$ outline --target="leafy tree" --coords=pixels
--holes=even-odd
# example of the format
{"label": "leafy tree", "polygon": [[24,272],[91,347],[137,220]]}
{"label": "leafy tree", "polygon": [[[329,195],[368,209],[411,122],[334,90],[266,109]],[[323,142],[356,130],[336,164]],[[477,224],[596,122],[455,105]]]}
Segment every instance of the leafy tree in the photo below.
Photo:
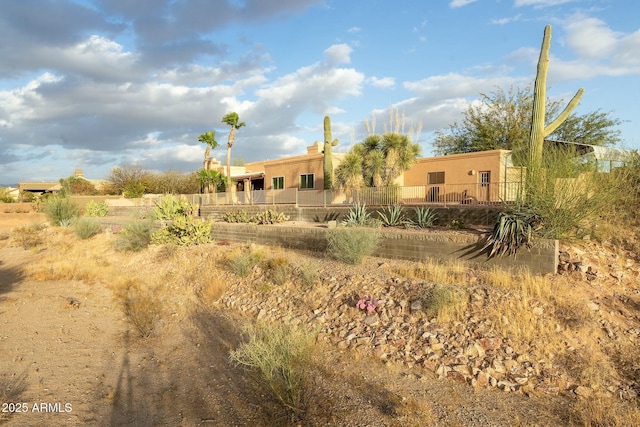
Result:
{"label": "leafy tree", "polygon": [[72,176],[65,179],[60,178],[59,182],[62,188],[61,191],[62,195],[94,195],[98,194],[98,192],[94,185],[89,181],[82,177]]}
{"label": "leafy tree", "polygon": [[[433,143],[434,151],[440,155],[464,153],[497,149],[513,150],[517,152],[526,149],[531,126],[533,102],[533,94],[531,88],[512,88],[507,92],[500,88],[489,94],[480,93],[480,101],[471,104],[463,114],[462,122],[452,124],[446,129],[436,132],[436,138]],[[596,145],[614,145],[620,141],[620,131],[614,128],[622,122],[599,110],[582,115],[571,114],[567,119],[549,138],[558,140]],[[556,101],[547,100],[547,117],[554,118],[565,104],[562,100]]]}
{"label": "leafy tree", "polygon": [[222,119],[222,123],[224,123],[231,127],[231,129],[228,137],[227,148],[227,157],[226,161],[227,167],[227,188],[230,188],[232,184],[231,181],[231,149],[235,141],[235,136],[236,130],[246,125],[245,121],[240,123],[238,113],[232,112],[225,115]]}
{"label": "leafy tree", "polygon": [[394,132],[390,132],[382,135],[374,134],[368,136],[360,143],[355,145],[345,157],[336,170],[337,183],[341,186],[347,188],[353,188],[362,184],[377,187],[391,185],[395,179],[412,166],[420,154],[421,148],[419,144],[415,143],[406,135]]}
{"label": "leafy tree", "polygon": [[206,144],[206,148],[204,158],[205,166],[206,168],[207,161],[210,157],[210,153],[211,149],[215,149],[218,145],[218,143],[215,139],[215,131],[207,131],[206,133],[202,134],[198,137],[198,141],[202,143]]}
{"label": "leafy tree", "polygon": [[138,165],[124,165],[122,166],[114,167],[107,178],[111,185],[111,192],[115,194],[122,194],[126,197],[133,198],[140,197],[144,194],[146,186],[145,181],[149,179],[150,172]]}
{"label": "leafy tree", "polygon": [[200,182],[195,172],[185,173],[169,170],[170,171],[159,173],[150,173],[145,177],[143,181],[145,185],[146,192],[154,194],[194,194],[200,192]]}

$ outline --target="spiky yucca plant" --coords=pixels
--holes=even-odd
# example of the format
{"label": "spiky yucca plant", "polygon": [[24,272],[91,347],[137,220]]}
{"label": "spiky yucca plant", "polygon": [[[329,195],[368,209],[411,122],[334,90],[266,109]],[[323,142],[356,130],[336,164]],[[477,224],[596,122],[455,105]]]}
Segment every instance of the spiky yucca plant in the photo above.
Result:
{"label": "spiky yucca plant", "polygon": [[490,249],[488,254],[489,258],[496,257],[515,255],[520,248],[525,247],[530,248],[533,240],[534,232],[542,228],[542,218],[531,209],[518,202],[515,206],[511,207],[505,204],[505,209],[499,215],[493,230],[488,238],[482,251]]}

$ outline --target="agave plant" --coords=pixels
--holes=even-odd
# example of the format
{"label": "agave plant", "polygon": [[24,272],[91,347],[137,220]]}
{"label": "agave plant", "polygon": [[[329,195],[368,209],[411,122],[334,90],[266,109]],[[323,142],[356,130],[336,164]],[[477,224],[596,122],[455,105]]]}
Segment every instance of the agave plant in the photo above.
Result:
{"label": "agave plant", "polygon": [[510,207],[505,204],[505,209],[499,215],[496,223],[482,250],[490,249],[488,257],[501,257],[505,255],[515,255],[520,248],[525,247],[530,248],[532,243],[534,232],[539,230],[543,227],[542,218],[531,209],[523,206],[519,201],[514,207]]}
{"label": "agave plant", "polygon": [[436,212],[432,209],[428,207],[415,207],[416,220],[415,224],[420,228],[427,228],[433,226],[438,217]]}
{"label": "agave plant", "polygon": [[343,225],[348,226],[364,226],[368,225],[371,221],[370,214],[366,209],[366,205],[364,204],[360,205],[357,201],[352,206],[349,212],[346,216],[342,222]]}
{"label": "agave plant", "polygon": [[383,208],[383,210],[378,212],[383,226],[387,227],[392,226],[397,226],[405,224],[407,221],[405,217],[403,212],[403,208],[399,205],[394,205]]}

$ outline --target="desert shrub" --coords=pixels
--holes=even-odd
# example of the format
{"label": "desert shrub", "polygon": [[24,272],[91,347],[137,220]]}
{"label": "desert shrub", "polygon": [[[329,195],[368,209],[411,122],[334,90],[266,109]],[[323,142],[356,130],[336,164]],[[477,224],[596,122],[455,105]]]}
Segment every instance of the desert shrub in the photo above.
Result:
{"label": "desert shrub", "polygon": [[426,303],[426,312],[431,316],[436,317],[438,321],[444,323],[463,319],[468,302],[468,298],[464,290],[458,286],[447,284],[437,284],[434,288],[427,292],[423,297]]}
{"label": "desert shrub", "polygon": [[296,275],[300,283],[305,286],[310,287],[315,283],[318,278],[317,268],[315,266],[311,266],[307,264],[303,264],[305,265],[299,266],[296,270]]}
{"label": "desert shrub", "polygon": [[247,223],[251,222],[251,218],[245,210],[236,210],[238,211],[228,212],[222,215],[223,221],[231,223]]}
{"label": "desert shrub", "polygon": [[414,211],[415,211],[416,218],[415,225],[420,228],[427,228],[433,226],[438,217],[436,212],[430,208],[426,207],[416,207]]}
{"label": "desert shrub", "polygon": [[138,220],[140,221],[135,221],[129,224],[119,233],[114,243],[116,251],[139,251],[145,248],[150,244],[153,227],[153,222],[148,220]]}
{"label": "desert shrub", "polygon": [[0,202],[3,203],[12,203],[17,201],[10,195],[9,190],[8,188],[0,188]]}
{"label": "desert shrub", "polygon": [[327,250],[330,255],[339,260],[349,264],[357,264],[361,263],[364,257],[370,255],[376,250],[378,242],[378,234],[370,229],[362,227],[348,227],[344,228],[337,228],[328,230],[326,236],[328,245]]}
{"label": "desert shrub", "polygon": [[232,272],[237,275],[243,277],[247,276],[252,269],[260,262],[260,257],[255,254],[251,253],[243,253],[237,255],[230,259],[229,264]]}
{"label": "desert shrub", "polygon": [[377,211],[383,226],[387,227],[405,225],[407,221],[403,212],[402,206],[396,204],[391,206],[384,207],[381,211]]}
{"label": "desert shrub", "polygon": [[282,257],[277,257],[275,258],[270,258],[263,262],[263,267],[267,274],[271,282],[277,285],[281,285],[285,283],[291,276],[292,272],[292,268],[289,262],[286,258]]}
{"label": "desert shrub", "polygon": [[315,336],[305,331],[282,324],[259,324],[245,329],[248,340],[237,349],[231,352],[230,357],[231,361],[252,371],[255,375],[256,380],[272,392],[276,399],[281,403],[293,419],[301,418],[305,410],[305,388],[310,361],[313,355]]}
{"label": "desert shrub", "polygon": [[108,205],[104,202],[98,203],[91,199],[85,206],[85,214],[90,217],[105,217],[108,212]]}
{"label": "desert shrub", "polygon": [[29,249],[41,245],[44,241],[41,231],[46,227],[41,224],[33,223],[31,224],[16,228],[14,231],[14,237],[17,243],[25,249]]}
{"label": "desert shrub", "polygon": [[87,239],[92,237],[97,234],[102,230],[101,226],[99,222],[93,218],[84,218],[80,218],[80,219],[74,223],[73,228],[76,235],[82,239]]}
{"label": "desert shrub", "polygon": [[212,225],[211,221],[198,221],[190,216],[178,216],[172,220],[169,225],[160,229],[152,234],[151,238],[151,242],[155,244],[174,244],[180,246],[188,246],[208,243],[212,241],[211,233]]}
{"label": "desert shrub", "polygon": [[125,315],[128,320],[134,327],[140,337],[145,338],[151,336],[161,316],[160,308],[161,304],[152,293],[144,290],[137,282],[130,281],[125,284],[125,291],[122,297],[122,308]]}
{"label": "desert shrub", "polygon": [[72,221],[80,215],[81,208],[77,204],[67,197],[52,196],[45,199],[42,204],[40,210],[47,216],[50,221],[56,225],[63,226],[67,226],[71,225]]}
{"label": "desert shrub", "polygon": [[[13,403],[21,406],[21,409],[24,409],[24,405],[28,403],[17,403],[20,402],[24,402],[23,394],[27,391],[28,385],[28,370],[26,370],[17,376],[14,372],[11,376],[4,373],[0,376],[0,401],[4,404],[9,403]],[[7,411],[5,407],[0,413],[0,424],[2,424],[10,419],[17,412]]]}
{"label": "desert shrub", "polygon": [[282,212],[279,212],[271,210],[266,210],[266,211],[258,213],[252,217],[250,222],[254,222],[258,224],[275,224],[284,222],[289,220],[289,217]]}

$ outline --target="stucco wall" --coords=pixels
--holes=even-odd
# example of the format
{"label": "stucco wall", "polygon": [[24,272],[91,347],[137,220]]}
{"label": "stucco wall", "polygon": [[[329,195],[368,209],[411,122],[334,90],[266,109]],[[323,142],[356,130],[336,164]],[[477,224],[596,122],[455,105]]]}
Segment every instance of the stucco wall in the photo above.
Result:
{"label": "stucco wall", "polygon": [[[558,260],[558,241],[539,240],[530,251],[524,250],[514,257],[487,260],[487,255],[479,253],[480,235],[467,235],[456,233],[411,233],[381,230],[381,237],[376,255],[383,257],[421,261],[428,257],[458,259],[484,266],[493,265],[509,268],[525,267],[535,274],[556,273]],[[214,239],[241,242],[251,242],[260,244],[315,251],[326,251],[326,228],[322,227],[311,228],[279,226],[263,226],[239,224],[215,223],[212,232]]]}

